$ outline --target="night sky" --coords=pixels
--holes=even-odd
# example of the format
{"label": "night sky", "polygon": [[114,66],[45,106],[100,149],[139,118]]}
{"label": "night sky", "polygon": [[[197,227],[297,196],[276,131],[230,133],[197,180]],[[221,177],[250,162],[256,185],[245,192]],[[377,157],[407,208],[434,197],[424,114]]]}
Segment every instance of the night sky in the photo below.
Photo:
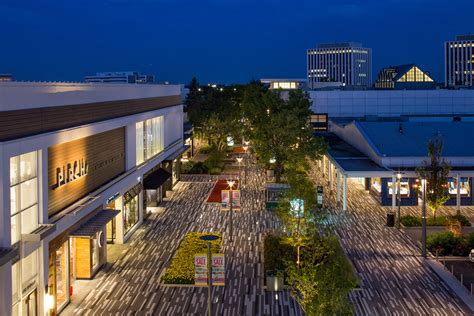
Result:
{"label": "night sky", "polygon": [[226,83],[246,82],[253,79],[276,77],[305,78],[306,74],[306,49],[314,47],[320,42],[355,41],[373,49],[373,71],[375,75],[381,67],[406,63],[416,63],[433,74],[437,81],[444,81],[443,43],[459,34],[474,33],[474,0],[335,0],[327,1],[309,0],[305,1],[255,0],[0,0],[0,73],[11,73],[18,80],[81,81],[84,76],[100,71],[135,70],[156,75],[157,80],[185,84],[195,75],[201,83],[215,82]]}

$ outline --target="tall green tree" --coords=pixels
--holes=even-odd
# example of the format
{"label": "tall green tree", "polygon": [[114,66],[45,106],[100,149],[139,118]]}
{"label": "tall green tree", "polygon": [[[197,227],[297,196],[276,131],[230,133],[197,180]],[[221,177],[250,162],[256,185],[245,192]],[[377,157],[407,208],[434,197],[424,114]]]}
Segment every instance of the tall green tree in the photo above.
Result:
{"label": "tall green tree", "polygon": [[437,137],[429,141],[428,146],[428,154],[429,158],[423,161],[420,167],[415,170],[419,178],[426,179],[426,200],[428,207],[432,210],[433,216],[435,219],[437,210],[448,201],[450,197],[447,186],[448,182],[448,177],[451,167],[447,161],[442,156],[443,142],[441,137]]}
{"label": "tall green tree", "polygon": [[270,90],[265,91],[259,84],[250,84],[246,90],[242,104],[242,111],[253,151],[266,163],[272,160],[274,164],[276,182],[281,182],[281,177],[286,164],[306,164],[306,158],[316,159],[320,158],[326,148],[322,139],[314,137],[310,120],[312,112],[310,108],[311,104],[306,93],[300,90],[291,91],[287,96],[282,96],[281,92]]}
{"label": "tall green tree", "polygon": [[236,135],[239,129],[242,117],[240,109],[241,98],[241,88],[233,87],[220,87],[200,86],[196,79],[194,78],[188,86],[190,91],[187,97],[186,105],[190,122],[193,124],[196,135],[200,138],[208,141],[208,143],[218,151],[223,151],[226,147],[227,137]]}

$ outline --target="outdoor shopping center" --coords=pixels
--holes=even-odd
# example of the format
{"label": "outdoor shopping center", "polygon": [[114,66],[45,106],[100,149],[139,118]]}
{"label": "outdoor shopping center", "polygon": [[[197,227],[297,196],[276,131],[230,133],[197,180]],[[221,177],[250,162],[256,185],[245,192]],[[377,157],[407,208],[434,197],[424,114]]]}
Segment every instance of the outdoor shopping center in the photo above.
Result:
{"label": "outdoor shopping center", "polygon": [[0,165],[1,169],[0,190],[1,211],[0,224],[0,315],[43,315],[47,313],[59,314],[74,296],[74,281],[82,279],[91,280],[107,261],[107,243],[125,243],[148,215],[155,211],[180,178],[180,157],[189,148],[183,144],[183,111],[181,101],[181,85],[148,85],[6,82],[0,84]]}
{"label": "outdoor shopping center", "polygon": [[445,204],[455,206],[459,209],[463,205],[473,205],[472,188],[472,178],[474,174],[474,123],[471,118],[431,117],[401,117],[396,119],[368,121],[364,119],[346,120],[333,120],[329,122],[329,131],[316,133],[326,139],[329,147],[327,155],[317,165],[327,178],[332,187],[335,187],[336,199],[341,205],[343,210],[347,210],[347,178],[352,178],[361,183],[370,194],[383,206],[390,206],[395,207],[399,187],[400,206],[413,206],[420,205],[421,198],[414,186],[417,178],[416,170],[428,156],[428,141],[436,139],[442,140],[443,144],[442,158],[446,159],[451,167],[447,187],[450,198]]}

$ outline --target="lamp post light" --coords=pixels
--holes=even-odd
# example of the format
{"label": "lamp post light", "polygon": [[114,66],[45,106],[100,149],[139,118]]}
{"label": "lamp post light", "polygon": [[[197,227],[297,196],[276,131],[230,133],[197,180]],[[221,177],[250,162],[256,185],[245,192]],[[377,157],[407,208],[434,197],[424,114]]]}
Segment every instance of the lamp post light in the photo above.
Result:
{"label": "lamp post light", "polygon": [[212,263],[211,242],[219,238],[218,236],[214,235],[205,235],[198,237],[202,240],[207,242],[207,262],[208,268],[207,266],[208,273],[207,277],[208,285],[208,316],[212,316]]}
{"label": "lamp post light", "polygon": [[237,162],[238,162],[239,170],[239,181],[241,178],[241,163],[243,159],[244,158],[240,156],[236,158]]}
{"label": "lamp post light", "polygon": [[397,224],[397,228],[400,229],[401,225],[401,179],[402,175],[401,173],[397,173],[398,185],[397,196],[398,209]]}
{"label": "lamp post light", "polygon": [[421,180],[422,184],[423,199],[422,210],[422,257],[426,259],[426,237],[427,233],[426,218],[426,188],[427,182],[426,178]]}
{"label": "lamp post light", "polygon": [[244,171],[244,182],[246,185],[246,174],[248,158],[247,152],[249,147],[249,143],[248,141],[244,141],[244,145],[243,148],[245,152],[245,156]]}
{"label": "lamp post light", "polygon": [[230,239],[229,237],[230,242],[233,242],[233,193],[233,186],[235,183],[235,181],[233,180],[227,180],[227,184],[228,184],[230,189],[229,192],[230,213]]}

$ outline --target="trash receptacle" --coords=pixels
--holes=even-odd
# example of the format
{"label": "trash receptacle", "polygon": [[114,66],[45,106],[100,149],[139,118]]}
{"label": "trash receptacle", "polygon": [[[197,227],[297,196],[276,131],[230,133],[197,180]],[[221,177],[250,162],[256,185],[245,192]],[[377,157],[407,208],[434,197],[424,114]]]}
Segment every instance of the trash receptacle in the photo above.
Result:
{"label": "trash receptacle", "polygon": [[395,214],[393,213],[387,213],[387,221],[386,225],[389,227],[394,227],[395,221]]}

